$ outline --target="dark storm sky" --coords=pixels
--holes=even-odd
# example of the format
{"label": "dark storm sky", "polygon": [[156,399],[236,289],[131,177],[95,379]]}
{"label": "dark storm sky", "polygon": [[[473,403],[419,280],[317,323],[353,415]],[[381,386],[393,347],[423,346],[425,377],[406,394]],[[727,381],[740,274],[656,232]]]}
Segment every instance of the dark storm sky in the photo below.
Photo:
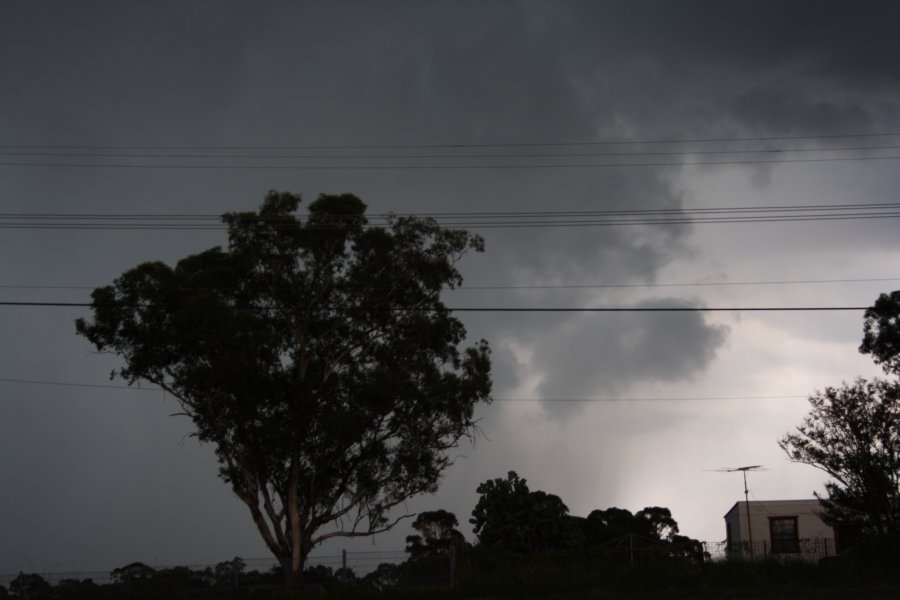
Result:
{"label": "dark storm sky", "polygon": [[[644,2],[4,2],[0,13],[0,213],[214,213],[255,208],[268,189],[292,190],[310,200],[320,193],[355,192],[375,211],[417,212],[646,209],[896,202],[896,159],[755,165],[501,169],[272,169],[243,167],[339,164],[330,159],[122,159],[125,149],[91,150],[113,157],[31,157],[27,146],[204,146],[221,155],[224,146],[433,145],[817,136],[900,132],[900,5],[886,2]],[[448,508],[467,521],[478,482],[516,470],[536,488],[559,494],[576,515],[615,505],[635,510],[650,504],[670,506],[684,533],[704,539],[722,538],[721,517],[740,493],[740,483],[702,470],[747,462],[771,467],[755,481],[757,498],[810,497],[824,476],[786,462],[774,442],[806,412],[803,398],[555,403],[550,398],[691,398],[801,395],[875,369],[855,351],[861,334],[860,314],[638,314],[465,314],[469,335],[492,342],[496,397],[538,400],[496,403],[482,412],[485,435],[448,473],[437,495],[410,502],[410,510]],[[104,385],[116,359],[97,355],[73,330],[84,309],[0,307],[0,572],[111,568],[137,559],[148,563],[203,562],[266,554],[242,506],[216,477],[214,456],[189,437],[191,423],[167,416],[178,408],[156,392],[15,383],[9,379]],[[897,278],[900,246],[896,219],[797,223],[484,230],[488,250],[463,261],[465,281],[474,286],[553,284],[640,284]],[[23,286],[99,286],[143,260],[175,260],[226,240],[221,232],[1,229],[0,294],[5,300],[85,301],[90,291]],[[454,291],[447,304],[602,306],[868,305],[881,292],[897,288],[897,280],[831,284]],[[567,151],[685,151],[670,162],[698,160],[721,145],[699,143],[562,148]],[[742,148],[897,145],[897,136],[755,142]],[[476,159],[341,159],[345,166],[472,164]],[[379,548],[398,549],[407,529],[376,539]],[[121,168],[109,164],[174,164],[193,168]],[[93,164],[88,167],[29,166],[37,162]],[[885,156],[892,152],[863,150],[854,157]]]}

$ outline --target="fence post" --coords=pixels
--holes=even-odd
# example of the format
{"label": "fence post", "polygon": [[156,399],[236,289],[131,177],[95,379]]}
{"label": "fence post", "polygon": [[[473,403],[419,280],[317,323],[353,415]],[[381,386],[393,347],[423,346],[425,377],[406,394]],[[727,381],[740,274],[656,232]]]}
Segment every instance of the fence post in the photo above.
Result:
{"label": "fence post", "polygon": [[764,559],[767,558],[767,541],[765,540],[763,540],[763,557]]}
{"label": "fence post", "polygon": [[344,573],[346,573],[347,565],[347,552],[344,548],[342,551],[342,568]]}

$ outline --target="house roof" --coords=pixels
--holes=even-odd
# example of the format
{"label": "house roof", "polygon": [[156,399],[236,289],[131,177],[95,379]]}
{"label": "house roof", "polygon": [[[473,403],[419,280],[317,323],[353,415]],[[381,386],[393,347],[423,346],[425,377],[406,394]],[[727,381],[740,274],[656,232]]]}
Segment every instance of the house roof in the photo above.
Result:
{"label": "house roof", "polygon": [[[797,508],[801,508],[805,506],[821,506],[819,499],[812,498],[812,499],[768,500],[755,500],[749,502],[750,507],[771,505],[776,504],[780,506],[794,506]],[[739,510],[739,506],[747,504],[748,503],[742,500],[736,502],[722,517],[726,518],[735,511]]]}

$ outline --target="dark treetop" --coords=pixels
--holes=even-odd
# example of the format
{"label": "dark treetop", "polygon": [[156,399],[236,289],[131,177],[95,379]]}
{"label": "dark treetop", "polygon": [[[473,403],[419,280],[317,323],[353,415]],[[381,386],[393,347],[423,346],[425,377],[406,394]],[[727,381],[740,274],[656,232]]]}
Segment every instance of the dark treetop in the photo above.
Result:
{"label": "dark treetop", "polygon": [[491,386],[489,349],[485,341],[461,350],[467,332],[439,300],[442,289],[462,283],[455,264],[467,250],[483,250],[483,240],[464,231],[443,229],[430,219],[396,218],[386,227],[367,227],[364,204],[353,195],[322,196],[309,206],[305,224],[294,215],[301,200],[294,194],[269,192],[259,212],[225,214],[230,236],[227,249],[215,248],[181,259],[174,268],[160,262],[143,263],[93,293],[94,322],[78,319],[76,329],[100,350],[120,355],[126,366],[113,373],[132,383],[142,379],[157,384],[176,397],[195,424],[199,440],[215,444],[221,476],[247,506],[268,547],[296,577],[310,549],[328,537],[369,535],[392,527],[388,510],[415,494],[434,491],[460,437],[473,434],[475,402],[489,400]]}

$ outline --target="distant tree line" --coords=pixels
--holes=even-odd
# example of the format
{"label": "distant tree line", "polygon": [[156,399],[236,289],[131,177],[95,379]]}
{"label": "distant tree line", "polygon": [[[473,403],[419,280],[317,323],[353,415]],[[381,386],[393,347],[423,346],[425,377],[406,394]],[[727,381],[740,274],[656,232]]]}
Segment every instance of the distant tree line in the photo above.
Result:
{"label": "distant tree line", "polygon": [[575,552],[581,554],[607,554],[612,561],[623,557],[639,547],[642,557],[699,564],[706,556],[701,542],[679,534],[679,527],[668,508],[655,506],[643,508],[635,513],[616,507],[594,510],[586,517],[570,515],[568,508],[558,496],[539,490],[530,490],[525,479],[511,470],[506,477],[485,481],[476,488],[479,497],[470,520],[477,538],[476,543],[470,544],[459,530],[457,516],[443,509],[419,513],[412,526],[417,533],[406,537],[408,560],[401,564],[381,564],[369,579],[380,587],[403,583],[417,583],[429,565],[445,568],[440,560],[450,558],[461,571],[474,562]]}
{"label": "distant tree line", "polygon": [[668,508],[655,506],[643,508],[635,513],[616,507],[594,510],[586,517],[570,516],[568,508],[558,496],[537,490],[529,490],[526,480],[511,470],[505,479],[499,478],[484,482],[477,489],[480,496],[470,520],[482,546],[521,553],[533,553],[554,550],[583,549],[601,546],[628,536],[635,536],[645,541],[658,542],[669,545],[669,550],[674,554],[701,559],[703,550],[700,542],[679,534],[678,525]]}
{"label": "distant tree line", "polygon": [[[400,585],[448,585],[453,567],[464,569],[471,558],[497,556],[501,558],[506,554],[533,555],[563,551],[596,549],[630,536],[635,536],[646,549],[648,543],[655,544],[656,556],[702,562],[703,550],[701,542],[678,534],[678,525],[667,507],[647,507],[634,513],[617,507],[593,511],[586,517],[571,516],[567,507],[557,495],[529,489],[526,480],[511,470],[506,477],[486,481],[477,487],[479,497],[470,521],[478,538],[474,545],[467,541],[454,514],[445,510],[421,512],[412,524],[415,533],[406,538],[406,560],[400,563],[381,563],[372,571],[359,576],[350,568],[334,568],[322,565],[306,566],[302,579],[305,585],[328,587],[344,584],[384,589]],[[178,591],[226,590],[280,586],[285,582],[281,565],[277,564],[267,571],[248,570],[245,560],[237,557],[199,570],[181,566],[156,569],[140,562],[134,562],[112,570],[109,583],[99,584],[89,579],[64,579],[52,587],[40,574],[22,573],[13,580],[8,591],[0,585],[0,598],[7,596],[26,599],[85,597],[103,592]]]}

